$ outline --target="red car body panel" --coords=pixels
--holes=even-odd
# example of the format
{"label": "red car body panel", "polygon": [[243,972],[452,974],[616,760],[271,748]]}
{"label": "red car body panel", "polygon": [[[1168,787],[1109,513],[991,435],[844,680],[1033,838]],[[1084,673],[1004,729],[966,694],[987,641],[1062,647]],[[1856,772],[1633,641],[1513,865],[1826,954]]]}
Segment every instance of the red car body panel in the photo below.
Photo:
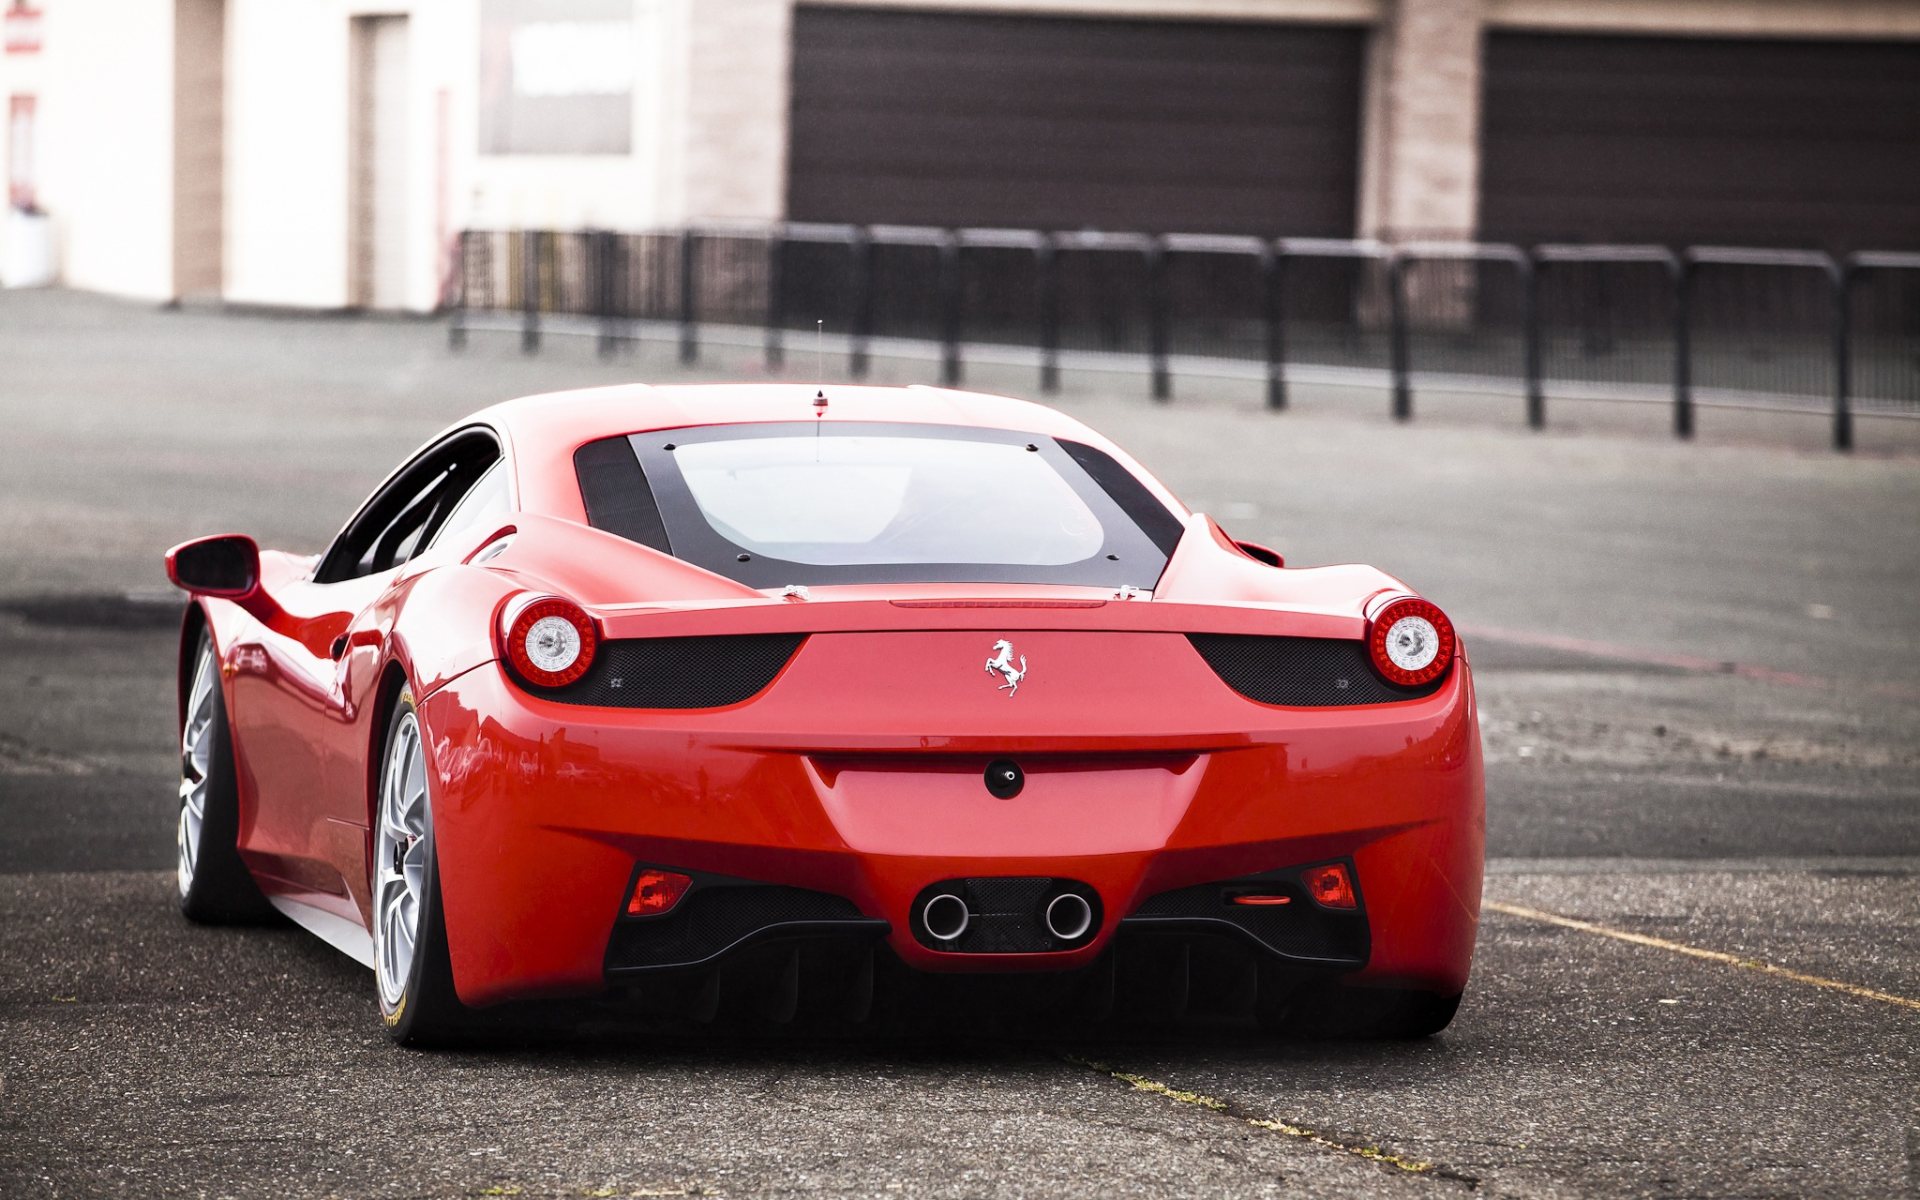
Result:
{"label": "red car body panel", "polygon": [[[637,863],[664,864],[833,893],[891,924],[887,945],[909,966],[927,971],[1063,970],[1090,964],[1107,949],[1119,920],[1154,893],[1295,864],[1350,858],[1364,898],[1372,949],[1354,980],[1457,994],[1468,979],[1480,903],[1485,795],[1472,678],[1464,652],[1434,694],[1397,703],[1309,708],[1262,705],[1231,690],[1186,639],[1189,632],[1362,639],[1370,602],[1410,589],[1368,566],[1279,569],[1254,561],[1110,444],[1058,412],[1021,402],[924,389],[831,388],[827,419],[978,425],[1073,439],[1108,451],[1188,525],[1149,598],[1119,599],[1111,589],[1044,585],[904,584],[816,587],[804,601],[752,588],[587,525],[573,451],[615,433],[810,417],[810,387],[595,390],[513,402],[461,423],[492,430],[507,462],[514,513],[386,572],[330,585],[312,582],[314,559],[264,553],[261,588],[269,608],[199,597],[186,636],[204,619],[217,649],[238,770],[241,855],[263,887],[340,947],[367,961],[371,800],[393,683],[417,702],[424,726],[451,967],[459,998],[471,1004],[602,991],[609,939]],[[613,709],[558,703],[519,686],[501,665],[497,633],[505,605],[526,592],[562,594],[587,608],[606,639],[758,633],[807,635],[773,683],[744,703],[709,709]],[[1044,954],[960,954],[931,949],[908,934],[914,897],[936,879],[979,876],[1063,876],[1093,887],[1109,919],[1083,947]],[[1034,666],[1015,699],[980,668],[995,639],[1012,638]],[[981,789],[981,763],[1015,756],[1028,771],[1024,792],[1004,801]],[[482,565],[467,561],[508,530],[513,540]]]}

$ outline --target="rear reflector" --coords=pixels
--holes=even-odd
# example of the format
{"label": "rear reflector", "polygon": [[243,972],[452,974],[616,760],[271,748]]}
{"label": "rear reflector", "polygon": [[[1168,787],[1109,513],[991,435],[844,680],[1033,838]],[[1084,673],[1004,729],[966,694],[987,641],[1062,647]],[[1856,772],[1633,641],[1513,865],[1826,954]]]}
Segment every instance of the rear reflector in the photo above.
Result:
{"label": "rear reflector", "polygon": [[627,914],[634,916],[649,916],[662,914],[671,910],[687,892],[692,882],[691,878],[683,874],[646,869],[639,872],[627,905]]}
{"label": "rear reflector", "polygon": [[1237,905],[1254,906],[1281,906],[1291,903],[1291,897],[1283,894],[1250,894],[1233,896],[1232,903]]}
{"label": "rear reflector", "polygon": [[1357,907],[1357,900],[1347,866],[1337,863],[1324,866],[1310,868],[1302,872],[1301,877],[1314,901],[1325,907],[1339,909],[1353,909]]}

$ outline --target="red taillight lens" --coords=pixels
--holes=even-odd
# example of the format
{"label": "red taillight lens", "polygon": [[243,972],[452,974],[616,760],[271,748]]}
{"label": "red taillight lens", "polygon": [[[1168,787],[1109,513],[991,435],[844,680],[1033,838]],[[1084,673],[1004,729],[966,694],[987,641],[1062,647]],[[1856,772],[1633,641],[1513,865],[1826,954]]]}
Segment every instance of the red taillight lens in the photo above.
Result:
{"label": "red taillight lens", "polygon": [[1425,600],[1409,597],[1390,602],[1372,618],[1368,639],[1371,660],[1376,670],[1389,681],[1404,686],[1415,686],[1430,682],[1446,672],[1457,650],[1457,639],[1451,623],[1438,607]]}
{"label": "red taillight lens", "polygon": [[1357,899],[1347,867],[1343,864],[1333,864],[1325,866],[1310,868],[1302,873],[1302,879],[1314,901],[1324,907],[1340,909],[1353,909],[1357,907]]}
{"label": "red taillight lens", "polygon": [[558,597],[544,597],[523,606],[513,618],[504,637],[506,656],[519,676],[537,686],[556,687],[571,683],[583,676],[591,665],[598,640],[594,622],[579,606]]}
{"label": "red taillight lens", "polygon": [[638,872],[627,906],[627,914],[634,916],[649,916],[663,914],[674,908],[691,886],[692,879],[684,874],[648,869]]}

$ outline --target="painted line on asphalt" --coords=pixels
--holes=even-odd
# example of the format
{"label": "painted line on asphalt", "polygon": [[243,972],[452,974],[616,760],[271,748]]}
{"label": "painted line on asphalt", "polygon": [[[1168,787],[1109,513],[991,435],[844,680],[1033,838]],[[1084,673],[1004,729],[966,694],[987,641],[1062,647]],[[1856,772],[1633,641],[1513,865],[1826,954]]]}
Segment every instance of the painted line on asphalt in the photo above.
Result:
{"label": "painted line on asphalt", "polygon": [[1793,970],[1762,961],[1611,927],[1523,906],[1485,900],[1484,907],[1503,914],[1653,948],[1847,994],[1860,998],[1920,1011],[1920,1001],[1837,980]]}
{"label": "painted line on asphalt", "polygon": [[1101,1073],[1128,1084],[1135,1090],[1222,1115],[1251,1127],[1280,1134],[1403,1172],[1477,1186],[1476,1178],[1437,1164],[1386,1151],[1375,1146],[1357,1145],[1342,1141],[1307,1127],[1278,1119],[1253,1116],[1240,1111],[1226,1101],[1212,1096],[1177,1088],[1163,1082],[1100,1062],[1063,1054],[1065,1061]]}
{"label": "painted line on asphalt", "polygon": [[1459,628],[1467,637],[1543,649],[1551,649],[1587,656],[1676,669],[1693,673],[1726,675],[1785,686],[1834,691],[1846,687],[1897,698],[1920,699],[1920,689],[1894,683],[1856,684],[1757,665],[1629,646],[1590,639],[1467,623]]}

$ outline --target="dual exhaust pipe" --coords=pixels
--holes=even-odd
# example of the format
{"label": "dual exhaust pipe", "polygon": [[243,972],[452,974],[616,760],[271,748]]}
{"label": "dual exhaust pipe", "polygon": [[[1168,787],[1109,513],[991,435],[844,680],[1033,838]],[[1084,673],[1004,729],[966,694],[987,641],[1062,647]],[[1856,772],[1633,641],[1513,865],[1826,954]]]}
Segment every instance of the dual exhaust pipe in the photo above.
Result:
{"label": "dual exhaust pipe", "polygon": [[[919,916],[922,927],[928,936],[941,943],[954,943],[965,933],[971,922],[973,914],[963,897],[953,892],[938,892],[924,901]],[[1057,940],[1071,942],[1082,938],[1091,930],[1094,920],[1093,909],[1086,898],[1074,892],[1062,892],[1053,896],[1040,911],[1041,922],[1049,934]]]}

